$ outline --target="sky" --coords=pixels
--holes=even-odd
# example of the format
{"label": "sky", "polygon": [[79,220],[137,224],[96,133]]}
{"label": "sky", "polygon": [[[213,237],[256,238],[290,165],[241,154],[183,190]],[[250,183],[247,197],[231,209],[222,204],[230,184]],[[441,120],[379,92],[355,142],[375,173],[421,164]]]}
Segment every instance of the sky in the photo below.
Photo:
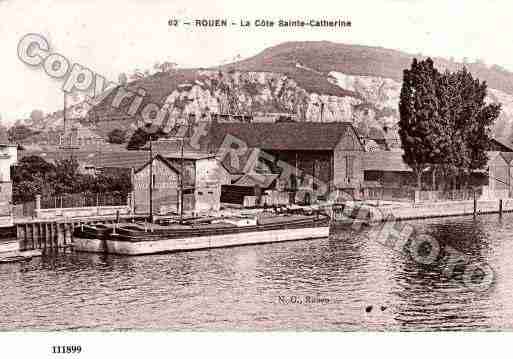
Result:
{"label": "sky", "polygon": [[[239,55],[244,58],[254,55],[266,48],[287,41],[315,41],[324,40],[342,43],[385,47],[424,55],[484,60],[488,64],[498,64],[513,71],[513,39],[510,18],[513,13],[513,5],[506,0],[470,1],[409,0],[307,1],[260,0],[256,1],[228,0],[218,1],[184,0],[113,0],[0,0],[0,42],[3,46],[0,59],[0,73],[3,84],[0,88],[0,115],[4,124],[9,124],[20,118],[26,118],[35,109],[51,112],[61,109],[63,100],[62,81],[50,78],[41,67],[29,67],[17,57],[17,47],[21,38],[28,33],[42,34],[48,40],[52,52],[58,52],[74,63],[85,66],[115,82],[120,73],[131,73],[135,69],[151,68],[155,62],[171,61],[182,67],[206,67],[218,65]],[[169,27],[169,19],[188,20],[201,18],[227,18],[234,21],[264,19],[334,19],[351,20],[352,28],[291,29],[274,28],[211,28]]]}

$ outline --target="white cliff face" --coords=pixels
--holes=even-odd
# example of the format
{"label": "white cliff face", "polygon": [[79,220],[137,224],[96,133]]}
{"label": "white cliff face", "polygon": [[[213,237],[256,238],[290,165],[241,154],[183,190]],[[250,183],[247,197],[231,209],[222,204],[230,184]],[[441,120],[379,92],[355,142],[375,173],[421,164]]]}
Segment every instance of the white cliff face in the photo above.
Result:
{"label": "white cliff face", "polygon": [[359,98],[347,96],[341,97],[314,93],[310,93],[298,85],[295,80],[283,74],[267,72],[238,72],[222,73],[204,70],[197,73],[201,79],[192,84],[183,84],[169,94],[165,101],[170,107],[170,113],[181,116],[192,113],[198,115],[209,113],[249,114],[274,112],[295,114],[300,121],[351,121],[354,116],[354,106],[363,103]]}
{"label": "white cliff face", "polygon": [[335,80],[332,81],[341,88],[355,92],[362,97],[364,102],[368,103],[375,104],[378,109],[389,108],[397,108],[398,100],[401,89],[401,83],[391,79],[371,76],[362,76],[348,75],[343,73],[332,71],[328,75]]}
{"label": "white cliff face", "polygon": [[[356,126],[360,125],[372,128],[383,128],[392,129],[397,133],[397,124],[399,120],[398,107],[402,83],[390,79],[378,77],[349,75],[338,72],[330,72],[329,75],[333,83],[346,90],[353,91],[362,99],[361,103],[366,105],[353,107],[353,112],[352,121]],[[513,140],[513,96],[504,92],[494,89],[489,88],[486,101],[490,103],[500,103],[502,106],[501,114],[495,124],[493,129],[493,133],[498,136],[509,140]]]}
{"label": "white cliff face", "polygon": [[[299,65],[298,68],[306,71],[315,72],[316,76],[326,76],[326,80],[346,91],[348,96],[336,96],[312,92],[298,84],[292,75],[269,72],[257,72],[198,70],[195,79],[188,83],[180,84],[167,95],[164,102],[168,107],[169,114],[179,122],[192,114],[197,118],[209,118],[209,114],[235,114],[260,116],[261,114],[280,113],[294,114],[298,121],[322,122],[351,122],[363,136],[374,138],[397,138],[397,124],[399,120],[398,106],[401,88],[401,82],[382,77],[351,75],[334,71],[327,74]],[[502,103],[502,113],[494,128],[494,132],[509,139],[513,138],[513,96],[497,90],[489,89],[488,101]]]}
{"label": "white cliff face", "polygon": [[493,133],[498,137],[509,140],[509,141],[513,141],[513,96],[504,92],[498,90],[492,89],[488,89],[488,95],[486,100],[491,103],[501,103],[501,113],[494,126]]}

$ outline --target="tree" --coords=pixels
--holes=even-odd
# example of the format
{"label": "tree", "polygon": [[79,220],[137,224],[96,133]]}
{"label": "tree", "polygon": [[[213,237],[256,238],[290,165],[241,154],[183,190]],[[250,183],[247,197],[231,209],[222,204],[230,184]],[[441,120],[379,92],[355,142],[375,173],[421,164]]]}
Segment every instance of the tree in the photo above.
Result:
{"label": "tree", "polygon": [[451,147],[445,151],[444,162],[448,164],[452,172],[452,177],[464,175],[468,176],[471,172],[485,167],[488,160],[486,153],[490,142],[490,135],[491,127],[500,114],[501,106],[497,104],[489,104],[485,102],[487,87],[486,83],[473,78],[472,74],[465,68],[453,73],[446,72],[441,78],[439,86],[440,113],[443,123],[449,130],[451,141]]}
{"label": "tree", "polygon": [[140,128],[138,128],[132,135],[129,140],[127,145],[127,149],[130,150],[138,150],[142,148],[146,143],[149,139],[149,135],[147,132]]}
{"label": "tree", "polygon": [[119,129],[113,129],[113,130],[109,132],[107,136],[107,140],[109,143],[116,144],[120,144],[125,143],[126,139],[126,131]]}
{"label": "tree", "polygon": [[120,73],[118,77],[118,81],[120,85],[125,86],[127,84],[128,80],[128,78],[126,74],[124,73]]}
{"label": "tree", "polygon": [[58,161],[54,165],[37,156],[29,156],[21,159],[17,165],[12,168],[13,190],[13,203],[20,203],[33,201],[36,195],[49,196],[61,195],[77,193],[87,194],[88,193],[106,193],[124,196],[131,191],[131,185],[130,170],[126,169],[112,169],[107,173],[102,173],[95,177],[91,175],[81,173],[79,163],[73,159],[66,159]]}
{"label": "tree", "polygon": [[16,124],[10,128],[7,132],[8,138],[10,142],[17,142],[22,141],[26,139],[31,136],[39,133],[39,131],[35,131],[33,130],[29,127],[25,125],[21,124]]}
{"label": "tree", "polygon": [[30,115],[31,125],[34,126],[39,126],[42,122],[44,118],[44,112],[41,110],[36,109],[32,111]]}
{"label": "tree", "polygon": [[400,96],[399,109],[400,114],[399,127],[399,133],[404,151],[403,159],[413,170],[417,178],[417,186],[419,190],[422,188],[422,173],[428,166],[436,160],[435,133],[432,125],[438,121],[438,102],[436,94],[437,85],[440,75],[434,66],[433,61],[429,58],[420,62],[414,59],[410,68],[403,71],[403,83]]}
{"label": "tree", "polygon": [[62,159],[64,160],[57,161],[55,165],[55,176],[53,181],[54,185],[55,194],[60,194],[75,193],[83,191],[84,189],[83,183],[79,169],[80,166],[77,160],[73,159]]}
{"label": "tree", "polygon": [[155,140],[166,135],[161,128],[153,128],[153,125],[149,124],[144,128],[138,128],[132,135],[128,142],[127,147],[128,150],[137,150],[142,149],[145,145],[150,139]]}
{"label": "tree", "polygon": [[36,156],[28,156],[19,160],[16,166],[12,167],[13,195],[13,203],[19,203],[33,201],[36,194],[48,194],[51,189],[50,183],[55,175],[55,166],[47,162],[40,157]]}
{"label": "tree", "polygon": [[501,105],[485,103],[487,84],[474,78],[465,68],[453,73],[447,71],[442,75],[434,67],[430,58],[419,62],[414,58],[410,69],[405,70],[399,105],[400,118],[399,125],[399,133],[404,151],[403,159],[414,171],[417,177],[417,188],[421,188],[422,172],[429,167],[432,167],[433,188],[435,188],[435,172],[438,168],[442,171],[444,178],[449,179],[453,188],[457,179],[467,178],[474,171],[485,167],[488,160],[486,153],[489,145],[491,127],[500,114]]}

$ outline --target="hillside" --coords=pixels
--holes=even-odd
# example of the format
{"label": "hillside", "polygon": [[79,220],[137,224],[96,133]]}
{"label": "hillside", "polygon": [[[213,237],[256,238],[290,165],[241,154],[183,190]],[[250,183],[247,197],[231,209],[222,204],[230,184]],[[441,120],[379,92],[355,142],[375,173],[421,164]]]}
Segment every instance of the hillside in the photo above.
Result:
{"label": "hillside", "polygon": [[[379,77],[392,79],[398,82],[402,80],[402,73],[404,69],[409,67],[413,57],[423,57],[385,48],[343,44],[323,41],[319,42],[287,42],[267,49],[253,57],[223,66],[223,67],[243,71],[266,71],[287,73],[299,63],[306,67],[316,70],[325,75],[332,71],[343,73],[350,75]],[[513,95],[513,74],[497,65],[489,67],[483,64],[477,63],[464,64],[441,58],[433,58],[435,65],[441,69],[455,70],[465,65],[477,77],[486,81],[491,87]]]}
{"label": "hillside", "polygon": [[[199,117],[209,113],[226,113],[259,116],[270,113],[292,113],[300,121],[352,121],[362,134],[375,138],[396,137],[397,110],[403,69],[408,68],[414,56],[399,51],[373,47],[340,44],[328,42],[288,42],[266,49],[253,57],[219,67],[207,69],[182,69],[166,73],[160,72],[129,84],[132,90],[143,88],[147,92],[144,102],[168,103],[171,117],[183,118],[192,113]],[[488,100],[503,103],[503,112],[494,129],[496,136],[510,140],[513,136],[513,74],[496,65],[488,66],[479,63],[465,64],[476,78],[487,81],[490,88]],[[114,92],[87,113],[97,132],[105,134],[114,127],[128,128],[136,120],[125,114],[132,100],[123,101],[119,109],[111,108]],[[464,65],[447,59],[435,58],[435,64],[442,70],[447,69],[454,70]]]}

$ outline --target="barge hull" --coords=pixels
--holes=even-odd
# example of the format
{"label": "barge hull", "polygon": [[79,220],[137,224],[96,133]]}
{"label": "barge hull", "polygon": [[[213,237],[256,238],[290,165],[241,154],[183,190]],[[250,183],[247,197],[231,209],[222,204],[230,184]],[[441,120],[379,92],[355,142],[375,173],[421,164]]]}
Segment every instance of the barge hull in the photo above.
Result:
{"label": "barge hull", "polygon": [[75,237],[73,240],[73,246],[76,251],[130,255],[139,255],[215,248],[280,242],[311,239],[325,238],[329,236],[330,229],[327,225],[314,227],[260,231],[256,231],[237,233],[211,235],[183,238],[162,239],[150,241],[135,241],[115,240],[114,234],[104,239],[96,239]]}

